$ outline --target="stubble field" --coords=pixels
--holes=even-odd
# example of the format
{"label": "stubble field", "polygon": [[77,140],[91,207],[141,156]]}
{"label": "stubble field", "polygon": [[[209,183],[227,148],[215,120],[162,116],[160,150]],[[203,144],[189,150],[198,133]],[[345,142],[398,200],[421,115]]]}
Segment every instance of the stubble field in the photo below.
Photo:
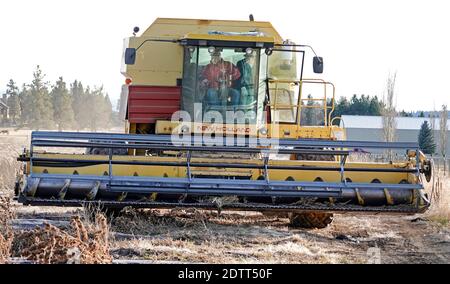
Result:
{"label": "stubble field", "polygon": [[[154,210],[126,210],[119,217],[103,220],[97,213],[97,220],[92,219],[94,208],[26,207],[13,201],[7,210],[4,197],[0,213],[6,218],[6,211],[11,213],[10,218],[3,223],[0,240],[0,263],[4,254],[9,254],[2,262],[58,262],[54,255],[39,254],[39,247],[33,251],[27,239],[37,237],[54,242],[50,250],[66,256],[61,261],[116,263],[326,263],[450,263],[450,179],[440,174],[435,180],[433,196],[437,197],[431,209],[426,214],[414,216],[382,215],[336,215],[332,224],[325,229],[315,230],[293,229],[288,226],[288,219],[264,216],[259,213],[233,212],[223,212],[219,215],[215,212],[190,209]],[[9,135],[0,135],[0,194],[5,197],[12,197],[15,177],[20,171],[21,164],[15,159],[29,143],[29,131],[10,131]],[[84,254],[93,249],[99,257]],[[431,194],[432,186],[428,183],[427,189]]]}

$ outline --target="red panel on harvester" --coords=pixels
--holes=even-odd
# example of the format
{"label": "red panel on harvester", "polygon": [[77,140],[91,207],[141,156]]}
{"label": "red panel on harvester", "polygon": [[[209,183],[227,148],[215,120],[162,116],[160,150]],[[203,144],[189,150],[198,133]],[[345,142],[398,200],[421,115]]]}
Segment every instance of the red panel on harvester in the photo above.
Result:
{"label": "red panel on harvester", "polygon": [[180,109],[181,88],[179,87],[144,86],[129,86],[128,105],[128,118],[130,123],[154,123],[158,120],[171,120],[172,114]]}

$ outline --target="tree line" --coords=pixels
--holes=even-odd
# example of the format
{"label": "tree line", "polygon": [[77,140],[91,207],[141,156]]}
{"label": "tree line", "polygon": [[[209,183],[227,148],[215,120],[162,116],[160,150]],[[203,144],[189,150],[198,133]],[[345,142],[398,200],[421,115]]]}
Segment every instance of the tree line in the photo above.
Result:
{"label": "tree line", "polygon": [[375,96],[364,95],[358,96],[355,93],[349,100],[345,97],[340,97],[335,104],[335,108],[333,114],[332,112],[332,117],[339,117],[343,115],[357,115],[376,116],[380,116],[385,106],[382,100]]}
{"label": "tree line", "polygon": [[[382,116],[386,106],[385,102],[377,96],[362,95],[358,95],[354,94],[349,100],[347,97],[341,97],[336,101],[335,105],[335,109],[331,117],[338,117],[344,115],[355,115],[378,116]],[[396,111],[396,116],[403,117],[438,117],[441,113],[438,111],[408,111],[403,110],[399,111]],[[331,106],[331,101],[329,101],[329,106]]]}
{"label": "tree line", "polygon": [[27,84],[23,84],[20,90],[13,78],[8,82],[6,92],[3,98],[6,102],[9,108],[9,120],[2,122],[19,127],[28,127],[32,129],[74,129],[79,130],[88,129],[95,131],[102,129],[109,128],[117,123],[117,114],[113,112],[111,100],[102,87],[96,87],[92,88],[88,86],[84,87],[81,81],[76,80],[68,85],[61,76],[52,86],[45,80],[45,76],[40,67],[38,65],[33,73],[33,80]]}
{"label": "tree line", "polygon": [[[331,115],[331,119],[338,117],[342,117],[342,115],[354,115],[377,116],[381,116],[386,107],[382,100],[380,100],[377,96],[361,95],[359,96],[355,94],[349,99],[346,97],[340,97],[334,104],[334,109]],[[302,100],[301,104],[305,105],[304,109],[301,113],[301,125],[308,126],[319,125],[324,122],[325,119],[321,101],[314,100],[313,96],[309,94],[306,99],[306,103]],[[332,108],[333,104],[332,100],[328,98],[327,103],[328,111]]]}

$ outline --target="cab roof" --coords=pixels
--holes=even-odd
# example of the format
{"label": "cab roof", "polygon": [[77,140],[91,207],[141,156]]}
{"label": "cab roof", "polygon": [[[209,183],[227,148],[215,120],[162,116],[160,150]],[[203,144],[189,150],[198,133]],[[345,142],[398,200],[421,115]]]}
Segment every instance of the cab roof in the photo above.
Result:
{"label": "cab roof", "polygon": [[[194,19],[157,18],[151,25],[142,35],[142,37],[177,39],[192,38],[201,39],[199,38],[222,40],[229,40],[267,42],[272,42],[276,44],[281,44],[283,40],[277,31],[273,27],[270,22],[248,21],[214,20]],[[246,33],[252,32],[256,31],[262,34],[262,36],[252,36],[244,35]],[[242,35],[228,35],[225,33],[241,33]],[[210,34],[214,31],[222,32],[225,34]]]}

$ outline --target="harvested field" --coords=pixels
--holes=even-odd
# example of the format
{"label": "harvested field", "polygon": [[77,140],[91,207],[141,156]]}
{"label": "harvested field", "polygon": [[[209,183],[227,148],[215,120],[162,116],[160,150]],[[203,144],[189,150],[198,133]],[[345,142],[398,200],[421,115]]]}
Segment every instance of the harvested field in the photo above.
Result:
{"label": "harvested field", "polygon": [[[427,190],[433,199],[433,206],[427,214],[412,216],[384,215],[336,215],[332,224],[325,229],[306,230],[289,228],[287,219],[263,216],[259,213],[235,212],[223,212],[219,215],[215,212],[190,209],[154,210],[142,210],[126,209],[121,216],[109,220],[89,218],[93,210],[88,215],[83,208],[26,207],[13,202],[9,210],[14,212],[2,227],[12,231],[14,235],[6,234],[5,242],[0,242],[0,262],[2,261],[3,243],[13,257],[19,257],[40,263],[68,262],[70,253],[82,255],[75,262],[100,263],[118,262],[189,263],[450,263],[450,229],[449,222],[450,178],[437,175],[434,183],[428,184]],[[26,131],[0,137],[2,148],[0,155],[0,190],[3,195],[12,196],[14,177],[20,166],[15,160],[16,156],[27,143]],[[26,244],[30,238],[41,240],[36,244]],[[44,249],[40,245],[48,240],[53,244]],[[95,248],[97,257],[85,252]],[[45,250],[53,251],[53,255],[45,254]]]}

